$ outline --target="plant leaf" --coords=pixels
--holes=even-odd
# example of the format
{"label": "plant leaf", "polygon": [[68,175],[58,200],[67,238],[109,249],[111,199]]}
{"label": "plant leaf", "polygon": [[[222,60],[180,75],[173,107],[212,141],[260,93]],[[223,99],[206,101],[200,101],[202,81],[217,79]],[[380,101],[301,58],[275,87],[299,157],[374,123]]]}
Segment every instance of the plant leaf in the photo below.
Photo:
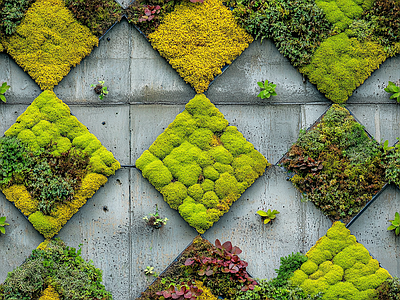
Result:
{"label": "plant leaf", "polygon": [[258,214],[263,217],[266,217],[267,215],[268,214],[264,211],[260,210],[256,212],[258,213],[256,214]]}

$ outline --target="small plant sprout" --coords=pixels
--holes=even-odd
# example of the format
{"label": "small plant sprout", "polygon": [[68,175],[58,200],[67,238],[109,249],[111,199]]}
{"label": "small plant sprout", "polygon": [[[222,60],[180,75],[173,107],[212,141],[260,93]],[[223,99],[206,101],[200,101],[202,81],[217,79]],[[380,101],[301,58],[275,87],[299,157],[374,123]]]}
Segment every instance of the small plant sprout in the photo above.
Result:
{"label": "small plant sprout", "polygon": [[278,94],[275,92],[276,84],[270,83],[268,83],[268,80],[265,80],[265,82],[257,82],[258,86],[261,88],[261,92],[259,93],[257,97],[259,97],[262,99],[267,99],[271,97],[269,96],[275,96]]}
{"label": "small plant sprout", "polygon": [[0,87],[0,99],[5,103],[6,103],[6,99],[4,95],[5,93],[10,87],[5,81]]}
{"label": "small plant sprout", "polygon": [[147,276],[151,276],[158,277],[158,274],[154,271],[154,267],[149,266],[148,265],[144,271],[145,275]]}
{"label": "small plant sprout", "polygon": [[396,84],[390,81],[389,82],[388,86],[384,89],[385,91],[392,94],[390,98],[391,99],[396,99],[399,104],[400,102],[400,87],[395,85]]}
{"label": "small plant sprout", "polygon": [[6,221],[6,217],[0,217],[0,232],[3,234],[5,234],[5,226],[10,225],[4,221]]}
{"label": "small plant sprout", "polygon": [[107,86],[104,86],[105,81],[98,81],[100,82],[96,85],[97,84],[91,84],[91,87],[95,87],[94,88],[95,93],[99,95],[99,99],[102,100],[103,100],[104,96],[108,94]]}
{"label": "small plant sprout", "polygon": [[153,215],[151,212],[148,216],[143,217],[143,219],[148,225],[154,227],[152,228],[158,229],[167,224],[168,219],[160,217],[158,210],[158,206],[156,204],[156,211]]}
{"label": "small plant sprout", "polygon": [[269,210],[266,212],[262,210],[257,211],[257,214],[259,214],[264,222],[264,224],[267,224],[276,218],[276,215],[280,213],[279,211],[275,210],[271,211],[271,209],[267,209]]}
{"label": "small plant sprout", "polygon": [[396,147],[389,147],[389,142],[390,141],[386,140],[383,145],[383,149],[385,154],[389,151],[395,148]]}
{"label": "small plant sprout", "polygon": [[400,215],[397,211],[395,214],[395,219],[393,220],[389,220],[389,222],[393,223],[386,229],[389,230],[395,230],[395,234],[398,235],[400,234]]}

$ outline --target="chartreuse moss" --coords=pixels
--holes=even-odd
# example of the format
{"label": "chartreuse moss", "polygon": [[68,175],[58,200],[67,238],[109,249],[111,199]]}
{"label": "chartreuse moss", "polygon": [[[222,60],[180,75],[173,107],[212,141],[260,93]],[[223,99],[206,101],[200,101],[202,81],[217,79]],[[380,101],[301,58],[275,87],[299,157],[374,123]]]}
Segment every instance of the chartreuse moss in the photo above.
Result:
{"label": "chartreuse moss", "polygon": [[154,32],[149,35],[149,39],[154,49],[158,50],[162,56],[166,58],[172,66],[183,78],[188,83],[195,88],[197,93],[201,93],[207,90],[209,83],[213,80],[215,76],[221,74],[221,68],[227,64],[231,64],[233,60],[243,52],[254,39],[243,29],[238,26],[229,8],[225,7],[221,0],[205,0],[203,4],[193,3],[188,0],[184,0],[182,3],[176,6],[173,12],[165,16],[162,23]]}
{"label": "chartreuse moss", "polygon": [[386,270],[380,267],[378,261],[372,258],[366,248],[361,244],[356,242],[355,238],[345,226],[342,222],[335,222],[324,237],[320,238],[307,254],[308,260],[297,270],[294,273],[290,280],[293,285],[300,286],[306,293],[314,295],[322,291],[322,300],[332,300],[343,299],[348,300],[359,299],[368,300],[377,299],[377,289],[390,275]]}
{"label": "chartreuse moss", "polygon": [[136,161],[136,167],[142,171],[142,175],[163,195],[164,199],[173,209],[177,209],[183,218],[199,232],[203,233],[217,221],[255,180],[264,173],[265,169],[269,164],[265,158],[252,146],[234,126],[228,126],[228,122],[220,111],[203,95],[198,94],[188,103],[185,108],[155,141]]}
{"label": "chartreuse moss", "polygon": [[204,286],[202,281],[196,280],[196,286],[204,292],[199,296],[198,300],[216,300],[219,298],[215,296],[214,296],[208,288]]}
{"label": "chartreuse moss", "polygon": [[69,108],[51,91],[45,91],[38,97],[5,133],[6,136],[16,136],[25,146],[34,150],[38,150],[52,143],[53,155],[56,156],[73,148],[88,154],[90,158],[88,169],[82,180],[80,188],[75,193],[73,199],[62,204],[58,203],[48,216],[38,210],[38,201],[32,198],[25,186],[16,184],[4,187],[2,190],[8,200],[14,203],[29,220],[38,231],[47,238],[53,237],[99,188],[107,182],[107,176],[113,175],[120,167],[119,163],[114,157],[87,128],[78,121],[75,117],[71,116]]}
{"label": "chartreuse moss", "polygon": [[[383,46],[376,42],[368,41],[361,42],[354,38],[349,38],[344,32],[340,34],[330,37],[324,41],[314,54],[310,64],[300,69],[303,74],[307,75],[311,83],[316,84],[319,91],[325,94],[326,97],[336,103],[344,103],[357,87],[361,85],[381,63],[385,61],[387,57]],[[334,1],[325,3],[336,3]]]}
{"label": "chartreuse moss", "polygon": [[61,81],[63,77],[69,73],[70,69],[80,63],[80,61],[92,51],[93,47],[98,45],[98,39],[92,34],[88,28],[79,24],[74,18],[71,12],[66,8],[63,0],[37,0],[27,11],[24,18],[12,36],[4,38],[3,43],[7,51],[14,59],[38,84],[42,90],[50,90]]}
{"label": "chartreuse moss", "polygon": [[37,300],[60,300],[59,295],[55,289],[50,285],[50,286],[43,291],[42,296]]}

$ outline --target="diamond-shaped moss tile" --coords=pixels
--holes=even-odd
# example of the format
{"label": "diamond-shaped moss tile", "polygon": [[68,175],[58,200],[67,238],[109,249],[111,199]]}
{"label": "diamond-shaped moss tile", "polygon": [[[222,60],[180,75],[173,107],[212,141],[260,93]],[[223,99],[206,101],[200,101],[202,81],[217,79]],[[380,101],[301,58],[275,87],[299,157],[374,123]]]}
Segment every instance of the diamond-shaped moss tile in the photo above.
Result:
{"label": "diamond-shaped moss tile", "polygon": [[[189,84],[195,89],[197,93],[201,93],[205,91],[215,76],[221,74],[221,70],[224,66],[229,64],[246,49],[253,39],[246,31],[239,27],[234,19],[231,11],[219,0],[205,0],[204,3],[193,3],[188,0],[184,0],[181,4],[175,6],[174,10],[163,18],[161,23],[155,31],[148,35],[148,37],[152,45],[171,65],[180,75]],[[148,23],[144,21],[137,23],[139,25]],[[128,8],[128,19],[130,15]]]}
{"label": "diamond-shaped moss tile", "polygon": [[298,139],[281,161],[282,165],[293,175],[290,180],[303,195],[303,199],[311,201],[326,215],[333,220],[343,219],[346,223],[353,216],[359,212],[385,184],[384,153],[382,147],[373,139],[369,137],[363,126],[358,123],[346,108],[335,104],[321,117],[323,118],[307,131],[301,131]]}
{"label": "diamond-shaped moss tile", "polygon": [[107,182],[107,176],[113,175],[120,167],[119,163],[94,135],[71,114],[69,107],[56,97],[53,92],[45,91],[37,98],[5,133],[5,137],[0,139],[0,162],[2,169],[0,176],[0,188],[8,200],[14,203],[17,208],[26,216],[36,229],[46,238],[52,238],[79,209],[103,185]]}
{"label": "diamond-shaped moss tile", "polygon": [[376,290],[385,280],[391,277],[387,270],[381,268],[378,261],[372,258],[367,249],[361,244],[357,242],[355,236],[351,235],[349,231],[342,222],[335,222],[332,227],[328,230],[326,235],[319,239],[317,242],[307,253],[308,260],[302,264],[300,268],[296,270],[290,280],[293,285],[299,286],[307,293],[313,295],[322,292],[322,300],[339,299],[359,299],[370,300],[377,299],[378,294]]}
{"label": "diamond-shaped moss tile", "polygon": [[[160,299],[162,295],[166,298],[178,299],[179,292],[184,293],[185,299],[191,299],[189,294],[191,294],[199,300],[215,300],[223,298],[226,299],[235,299],[241,290],[253,289],[257,283],[249,275],[246,270],[248,263],[240,259],[241,249],[233,245],[228,241],[223,244],[218,240],[215,241],[215,246],[198,235],[193,241],[174,261],[142,294],[137,300]],[[176,284],[171,285],[172,282]]]}
{"label": "diamond-shaped moss tile", "polygon": [[24,18],[13,35],[4,38],[3,43],[7,51],[13,58],[38,84],[42,90],[51,90],[56,85],[69,73],[70,69],[80,63],[80,61],[92,51],[93,47],[98,45],[98,39],[92,34],[88,28],[78,23],[70,11],[66,8],[63,0],[37,0],[27,11]]}
{"label": "diamond-shaped moss tile", "polygon": [[84,299],[103,300],[112,300],[112,294],[107,292],[102,282],[102,271],[94,266],[92,262],[86,262],[80,255],[80,248],[78,251],[65,245],[59,238],[55,240],[48,240],[39,245],[20,267],[9,273],[4,283],[0,285],[0,299],[28,299],[49,300],[72,299],[82,299],[81,296],[85,295]]}
{"label": "diamond-shaped moss tile", "polygon": [[253,145],[245,139],[235,126],[228,126],[228,122],[220,111],[203,95],[196,95],[186,106],[185,110],[181,113],[177,117],[146,151],[136,160],[136,167],[142,171],[142,175],[163,195],[164,199],[172,208],[177,210],[184,219],[199,232],[203,233],[215,223],[257,178],[262,175],[269,164],[262,154],[255,150]]}

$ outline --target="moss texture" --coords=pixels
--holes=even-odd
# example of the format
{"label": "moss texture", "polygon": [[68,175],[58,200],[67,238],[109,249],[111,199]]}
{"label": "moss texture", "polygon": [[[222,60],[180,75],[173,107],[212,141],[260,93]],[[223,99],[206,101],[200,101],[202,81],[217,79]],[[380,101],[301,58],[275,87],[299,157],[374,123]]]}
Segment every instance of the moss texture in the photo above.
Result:
{"label": "moss texture", "polygon": [[80,61],[92,51],[93,47],[98,45],[98,40],[95,36],[91,34],[88,28],[79,24],[74,18],[71,12],[66,8],[63,0],[37,0],[27,11],[20,25],[16,28],[16,32],[10,37],[6,37],[3,43],[8,52],[14,59],[38,84],[42,90],[51,90],[56,85],[69,73],[70,69],[80,63]]}
{"label": "moss texture", "polygon": [[[303,194],[303,199],[311,201],[329,217],[333,220],[342,219],[347,222],[353,216],[359,212],[386,183],[385,175],[384,152],[381,146],[368,136],[364,129],[350,114],[348,110],[339,105],[335,104],[325,113],[320,122],[308,131],[301,131],[298,140],[290,149],[282,163],[285,168],[294,175],[290,180]],[[336,244],[331,246],[337,248]]]}
{"label": "moss texture", "polygon": [[350,300],[359,299],[368,300],[377,299],[377,293],[376,289],[387,279],[391,277],[389,273],[384,269],[380,267],[378,261],[372,258],[366,248],[361,244],[357,242],[355,237],[350,232],[342,222],[335,222],[324,237],[320,238],[314,246],[310,249],[306,255],[309,259],[297,270],[294,273],[290,280],[294,285],[299,286],[307,293],[313,295],[322,292],[322,300],[332,300],[343,299]]}
{"label": "moss texture", "polygon": [[253,38],[237,25],[229,8],[225,7],[220,0],[205,0],[203,4],[199,3],[193,3],[188,0],[184,0],[181,4],[176,6],[173,12],[167,15],[155,31],[149,35],[149,39],[154,49],[158,50],[161,55],[168,60],[171,65],[179,73],[181,77],[195,89],[197,93],[201,93],[205,91],[215,76],[221,74],[221,68],[230,63],[246,49],[253,40]]}
{"label": "moss texture", "polygon": [[265,158],[252,146],[234,126],[228,126],[228,122],[220,111],[203,95],[197,95],[186,105],[186,109],[176,117],[168,127],[136,161],[136,166],[155,188],[163,194],[165,200],[173,209],[177,209],[183,218],[199,232],[203,233],[217,221],[255,180],[264,173],[265,169],[269,164]]}
{"label": "moss texture", "polygon": [[48,287],[48,288],[43,291],[42,296],[37,300],[60,300],[59,295],[55,289],[51,286]]}
{"label": "moss texture", "polygon": [[105,149],[93,134],[73,116],[70,113],[69,107],[62,102],[53,92],[45,91],[38,97],[5,133],[6,136],[15,136],[26,146],[36,150],[55,142],[53,149],[53,156],[73,148],[88,154],[90,158],[88,169],[79,189],[75,192],[72,200],[56,206],[48,216],[38,210],[38,201],[32,198],[24,185],[13,184],[2,188],[3,192],[8,200],[14,203],[29,220],[37,230],[47,238],[53,237],[79,209],[103,185],[107,182],[107,176],[113,175],[120,167],[119,163],[110,152]]}

